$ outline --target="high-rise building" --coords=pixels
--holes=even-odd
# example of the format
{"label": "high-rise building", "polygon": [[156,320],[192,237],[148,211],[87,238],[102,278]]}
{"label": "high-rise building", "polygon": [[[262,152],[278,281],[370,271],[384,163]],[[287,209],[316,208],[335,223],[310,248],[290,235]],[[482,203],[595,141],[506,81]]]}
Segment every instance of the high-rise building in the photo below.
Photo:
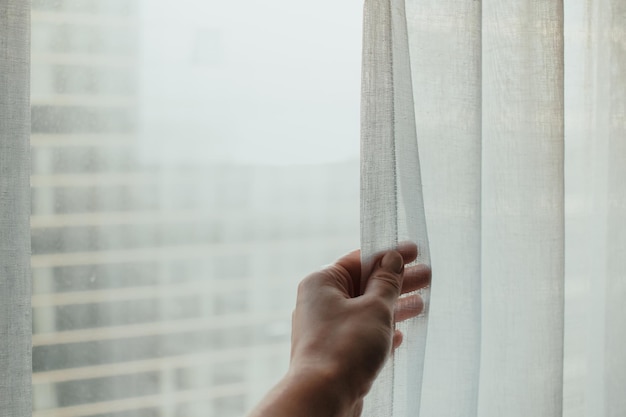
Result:
{"label": "high-rise building", "polygon": [[32,182],[33,353],[34,417],[108,417],[241,416],[285,370],[288,361],[290,321],[296,286],[301,276],[358,244],[358,166],[356,162],[286,168],[218,163],[191,165],[160,164],[155,158],[142,159],[141,150],[151,145],[148,137],[138,146],[141,91],[138,68],[142,53],[140,41],[142,7],[150,6],[134,0],[33,0],[32,25]]}

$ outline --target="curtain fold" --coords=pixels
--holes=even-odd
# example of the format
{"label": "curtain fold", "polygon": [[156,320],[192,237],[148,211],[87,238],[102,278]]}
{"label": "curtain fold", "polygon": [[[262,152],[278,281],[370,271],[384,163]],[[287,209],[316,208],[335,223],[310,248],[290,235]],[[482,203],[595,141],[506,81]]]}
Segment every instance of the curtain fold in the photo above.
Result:
{"label": "curtain fold", "polygon": [[483,1],[483,64],[482,215],[482,348],[479,390],[479,416],[560,416],[562,407],[564,291],[563,86],[563,14],[561,1],[528,1]]}
{"label": "curtain fold", "polygon": [[[361,244],[364,279],[360,287],[364,288],[368,270],[374,255],[385,250],[396,248],[401,241],[417,243],[419,254],[416,262],[429,263],[429,252],[422,198],[419,159],[417,147],[407,26],[404,0],[365,0],[364,21],[361,144]],[[406,342],[395,352],[394,359],[385,366],[365,401],[364,416],[413,416],[420,406],[420,395],[423,369],[423,358],[426,344],[427,306],[423,314],[398,326],[404,333]],[[428,306],[428,289],[420,292]]]}
{"label": "curtain fold", "polygon": [[624,328],[626,313],[623,301],[626,294],[626,265],[621,254],[626,243],[625,223],[626,219],[626,191],[623,186],[626,152],[625,144],[626,75],[625,58],[626,40],[623,28],[626,24],[625,8],[621,1],[605,0],[566,3],[566,75],[565,81],[566,125],[566,290],[564,415],[571,417],[594,416],[616,416],[626,414],[626,402],[623,395],[626,384],[626,338]]}
{"label": "curtain fold", "polygon": [[30,241],[29,218],[30,213],[29,158],[30,111],[29,83],[30,37],[29,19],[30,15],[30,2],[21,0],[1,0],[0,5],[0,414],[13,417],[26,417],[31,415],[31,326]]}
{"label": "curtain fold", "polygon": [[475,416],[477,411],[480,356],[481,314],[481,115],[481,3],[452,0],[407,1],[407,18],[410,36],[409,40],[421,167],[423,174],[423,189],[433,272],[432,298],[422,393],[421,416]]}
{"label": "curtain fold", "polygon": [[[375,254],[409,240],[418,244],[420,255],[416,263],[433,263],[433,288],[422,292],[427,308],[422,316],[399,325],[406,339],[382,372],[365,403],[364,417],[464,416],[619,417],[626,415],[626,256],[626,163],[626,3],[622,0],[484,0],[365,0],[364,25],[361,143],[361,241],[363,263],[368,264]],[[0,415],[27,417],[32,415],[32,395],[29,142],[30,128],[30,0],[0,0]]]}
{"label": "curtain fold", "polygon": [[561,3],[556,1],[483,2],[483,69],[482,296],[482,347],[479,404],[479,416],[556,416],[561,415],[563,366],[564,216],[563,171],[563,13]]}
{"label": "curtain fold", "polygon": [[[412,208],[425,211],[433,273],[432,293],[425,356],[417,350],[412,361],[424,359],[422,388],[413,392],[421,400],[399,405],[393,391],[381,400],[381,390],[375,390],[376,404],[388,401],[378,415],[435,415],[458,416],[614,416],[626,414],[623,390],[626,383],[624,308],[626,264],[620,254],[626,246],[626,194],[622,185],[625,172],[626,54],[626,6],[618,0],[590,0],[585,2],[492,0],[480,2],[406,0],[409,62],[421,169],[416,175],[423,186],[424,201]],[[391,233],[372,226],[384,218],[389,225],[406,207],[393,206],[384,191],[362,194],[362,211],[378,207],[362,218],[362,234],[381,242]],[[398,149],[398,143],[413,141],[412,135],[397,134],[387,150],[374,150],[367,132],[363,136],[362,181],[393,189],[400,176],[393,170],[374,170],[371,158]],[[363,107],[396,113],[401,105],[387,98],[380,85],[373,95],[363,95]],[[399,366],[397,358],[393,361],[377,386],[391,386]],[[392,42],[369,45],[397,61]],[[365,52],[372,18],[384,23],[385,15],[368,14],[366,2]],[[364,74],[376,69],[365,54]]]}
{"label": "curtain fold", "polygon": [[[624,185],[626,173],[626,4],[620,0],[612,0],[608,8],[610,14],[604,23],[602,48],[608,48],[608,73],[604,81],[607,85],[608,93],[606,97],[608,126],[607,203],[606,269],[605,334],[604,366],[605,370],[605,415],[609,417],[626,416],[626,257],[623,252],[626,247],[626,191]],[[607,31],[604,25],[608,25]]]}

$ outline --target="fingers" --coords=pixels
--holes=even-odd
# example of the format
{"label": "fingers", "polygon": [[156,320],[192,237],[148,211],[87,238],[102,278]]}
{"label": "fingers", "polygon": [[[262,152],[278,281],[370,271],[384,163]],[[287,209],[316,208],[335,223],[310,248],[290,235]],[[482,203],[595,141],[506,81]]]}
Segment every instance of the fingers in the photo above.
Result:
{"label": "fingers", "polygon": [[349,415],[351,417],[360,417],[362,412],[364,401],[363,403],[363,399],[360,399],[356,404],[353,409]]}
{"label": "fingers", "polygon": [[[396,322],[400,322],[417,316],[424,310],[424,303],[422,298],[417,294],[406,297],[400,298],[397,303],[395,311],[394,320]],[[395,329],[392,340],[392,350],[396,350],[403,342],[403,333],[399,330]]]}
{"label": "fingers", "polygon": [[[361,280],[361,250],[355,250],[345,255],[337,260],[334,265],[340,269],[345,270],[352,281],[351,287],[354,291],[349,294],[350,298],[361,294],[360,286]],[[419,264],[406,269],[402,286],[401,294],[412,292],[428,286],[431,280],[431,269],[428,265]],[[417,257],[418,253],[417,246],[410,242],[403,242],[398,245],[398,251],[404,260],[404,264],[412,263]],[[373,257],[373,265],[377,265],[386,252]]]}
{"label": "fingers", "polygon": [[404,278],[402,286],[402,294],[412,292],[426,287],[430,284],[432,275],[431,270],[429,266],[422,264],[420,264],[407,268],[404,273]]}
{"label": "fingers", "polygon": [[411,263],[417,258],[418,254],[418,250],[417,245],[411,242],[402,242],[398,244],[397,250],[402,256],[404,260],[405,264]]}
{"label": "fingers", "polygon": [[[355,250],[336,260],[335,265],[346,270],[353,282],[356,293],[352,296],[360,295],[363,291],[360,291],[360,284],[362,277],[361,250]],[[413,291],[427,286],[430,281],[430,271],[426,271],[426,267],[418,267],[409,268],[410,273],[404,275],[409,279],[407,289],[403,289],[403,293]],[[402,242],[398,245],[397,250],[403,258],[405,264],[411,263],[417,258],[418,252],[417,245],[411,242]],[[369,263],[369,269],[378,264],[386,252],[383,252],[372,257]]]}
{"label": "fingers", "polygon": [[395,309],[395,313],[394,318],[395,322],[400,322],[417,316],[423,312],[424,308],[424,302],[422,298],[418,294],[414,294],[398,299]]}
{"label": "fingers", "polygon": [[396,350],[402,343],[403,339],[403,335],[401,331],[395,329],[392,341],[392,350]]}
{"label": "fingers", "polygon": [[[361,251],[357,249],[348,253],[336,261],[336,264],[340,265],[346,269],[354,278],[360,278],[361,274]],[[412,263],[417,257],[419,251],[416,244],[409,242],[401,242],[398,246],[396,250],[400,253],[404,260],[405,264]],[[385,252],[383,252],[373,257],[376,262],[383,256]]]}
{"label": "fingers", "polygon": [[[361,267],[360,250],[355,250],[345,255],[336,261],[335,265],[344,268],[348,273],[354,284],[358,284],[361,276]],[[358,285],[354,286],[358,289]]]}
{"label": "fingers", "polygon": [[402,278],[404,267],[404,261],[400,253],[394,251],[390,251],[383,256],[378,267],[373,272],[367,282],[367,286],[363,295],[378,297],[382,299],[391,305],[394,305],[401,292],[402,284]]}

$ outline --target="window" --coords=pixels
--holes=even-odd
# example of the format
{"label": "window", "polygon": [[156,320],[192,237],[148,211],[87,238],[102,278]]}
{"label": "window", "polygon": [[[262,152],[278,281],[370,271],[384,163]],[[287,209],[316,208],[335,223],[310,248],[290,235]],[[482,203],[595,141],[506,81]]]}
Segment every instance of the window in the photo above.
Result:
{"label": "window", "polygon": [[[287,368],[291,316],[297,282],[310,271],[358,244],[358,107],[360,63],[359,5],[340,7],[355,27],[340,45],[330,37],[308,47],[306,68],[292,68],[299,46],[285,55],[279,46],[278,22],[261,24],[240,20],[239,7],[249,7],[250,13],[278,19],[252,1],[219,7],[196,0],[173,8],[166,2],[119,0],[34,0],[32,6],[32,191],[33,359],[34,417],[54,416],[148,417],[241,416]],[[319,10],[309,25],[322,24],[335,34],[345,33],[345,19],[330,21]],[[325,128],[320,131],[305,109],[310,106],[324,108]],[[298,77],[304,71],[316,71],[323,77],[305,90]],[[305,28],[295,32],[302,42],[311,42]],[[338,76],[333,68],[338,62],[346,68]],[[318,154],[302,151],[308,142]],[[270,54],[260,54],[261,44]]]}
{"label": "window", "polygon": [[[358,164],[360,4],[330,2],[296,3],[290,0],[229,2],[138,0],[32,0],[4,0],[0,6],[0,226],[0,407],[20,417],[45,417],[238,415],[256,401],[285,369],[295,286],[303,275],[359,244]],[[428,334],[415,327],[367,399],[389,412],[411,410],[434,415],[500,415],[502,410],[521,415],[624,415],[626,265],[621,251],[626,245],[624,114],[626,61],[623,0],[558,1],[504,0],[493,2],[367,0],[364,35],[362,243],[367,255],[406,238],[417,240],[436,272],[429,314],[399,328],[429,324]]]}

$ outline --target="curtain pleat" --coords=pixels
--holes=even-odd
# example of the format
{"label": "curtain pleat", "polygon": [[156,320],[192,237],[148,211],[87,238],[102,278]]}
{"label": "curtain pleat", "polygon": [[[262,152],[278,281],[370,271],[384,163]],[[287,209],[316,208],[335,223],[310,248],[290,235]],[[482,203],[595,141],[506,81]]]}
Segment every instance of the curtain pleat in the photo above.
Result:
{"label": "curtain pleat", "polygon": [[[368,266],[376,253],[397,247],[398,243],[408,241],[416,243],[419,251],[418,262],[429,263],[429,256],[422,198],[419,161],[417,148],[408,39],[404,0],[366,0],[364,14],[361,157],[361,246],[363,264]],[[406,340],[382,371],[365,402],[364,416],[414,416],[419,411],[421,387],[426,336],[427,308],[423,314],[397,326],[403,331]],[[422,297],[428,302],[428,291],[422,291]]]}
{"label": "curtain pleat", "polygon": [[[415,263],[433,263],[433,286],[421,293],[428,304],[424,314],[397,326],[405,333],[405,341],[381,373],[365,403],[364,416],[617,417],[626,416],[626,255],[626,85],[626,3],[622,0],[589,0],[579,2],[556,0],[365,0],[362,99],[361,222],[362,258],[367,270],[375,254],[408,240],[416,243],[421,253]],[[0,415],[27,417],[31,415],[31,332],[29,137],[30,1],[0,0]]]}
{"label": "curtain pleat", "polygon": [[567,2],[565,10],[566,70],[565,84],[566,122],[566,295],[564,417],[620,416],[626,414],[624,391],[626,384],[626,335],[624,324],[626,313],[623,300],[626,295],[626,264],[621,253],[626,243],[626,192],[623,185],[626,135],[626,63],[624,28],[626,24],[625,4],[618,0],[591,0],[583,2]]}
{"label": "curtain pleat", "polygon": [[[595,58],[589,54],[593,49],[589,2],[571,2],[565,6],[565,66],[569,73],[565,80],[565,148],[567,161],[565,165],[566,231],[570,244],[566,245],[565,320],[564,345],[564,379],[563,406],[564,416],[577,417],[592,416],[590,398],[594,388],[587,379],[592,373],[586,362],[587,355],[593,342],[590,331],[591,316],[598,316],[595,312],[599,291],[590,291],[589,279],[592,274],[592,262],[605,258],[603,239],[598,239],[600,232],[597,224],[597,204],[602,201],[593,197],[601,189],[591,184],[599,179],[594,173],[599,172],[592,146],[600,145],[601,137],[594,143],[587,140],[591,135],[593,112],[589,94],[592,90],[593,79],[591,70]],[[594,245],[587,245],[582,240],[595,241]],[[596,270],[599,277],[604,272]],[[572,245],[571,241],[579,243]]]}
{"label": "curtain pleat", "polygon": [[[367,415],[419,415],[426,415],[501,416],[560,416],[562,410],[564,306],[564,196],[563,7],[560,1],[516,1],[495,0],[486,2],[407,2],[410,60],[401,68],[412,67],[417,139],[423,159],[424,209],[433,238],[431,242],[434,282],[423,384],[398,385],[398,373],[407,368],[399,351],[381,375],[367,404]],[[395,101],[400,84],[393,65],[398,62],[397,39],[393,35],[402,29],[402,20],[393,21],[394,2],[366,2],[364,65],[362,160],[362,242],[366,256],[392,246],[402,233],[401,215],[412,208],[393,194],[402,180],[396,150],[415,140],[412,134],[396,130],[398,117],[411,100]],[[414,400],[399,403],[398,387],[413,389]],[[424,355],[416,349],[407,364],[420,362]],[[419,191],[420,181],[412,186]]]}
{"label": "curtain pleat", "polygon": [[521,1],[488,0],[483,2],[482,201],[482,347],[479,393],[479,416],[560,416],[562,404],[564,293],[564,221],[563,40],[563,13],[561,0]]}
{"label": "curtain pleat", "polygon": [[609,88],[608,103],[609,107],[608,138],[609,144],[608,179],[608,214],[606,308],[606,338],[605,357],[606,417],[626,416],[626,257],[623,252],[626,247],[626,190],[624,183],[626,176],[626,3],[622,0],[612,0],[610,6],[611,16],[606,22],[609,27],[606,45],[609,49],[609,65],[610,70],[608,78]]}
{"label": "curtain pleat", "polygon": [[0,0],[0,7],[0,415],[14,417],[31,417],[31,326],[30,241],[29,218],[30,213],[29,158],[30,111],[29,103],[30,13],[30,2],[21,0]]}
{"label": "curtain pleat", "polygon": [[409,40],[420,158],[423,175],[423,189],[432,266],[435,276],[432,286],[430,317],[422,393],[421,416],[475,416],[477,411],[479,367],[480,363],[481,261],[481,63],[481,2],[451,0],[407,1],[407,19],[409,23]]}

